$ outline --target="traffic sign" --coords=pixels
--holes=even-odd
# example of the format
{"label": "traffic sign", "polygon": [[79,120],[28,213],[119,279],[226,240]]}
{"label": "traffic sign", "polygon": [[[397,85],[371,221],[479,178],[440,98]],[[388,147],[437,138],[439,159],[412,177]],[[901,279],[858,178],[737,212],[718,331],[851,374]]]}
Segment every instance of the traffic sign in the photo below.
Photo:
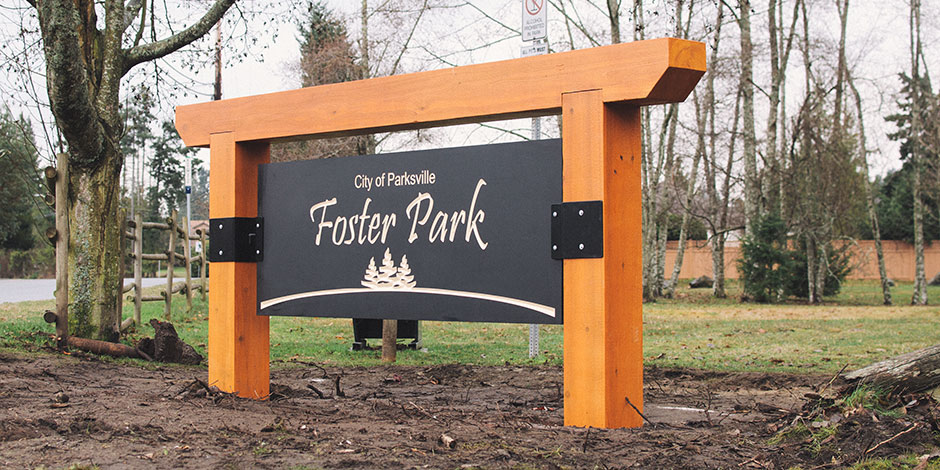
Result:
{"label": "traffic sign", "polygon": [[522,17],[522,37],[523,41],[530,41],[547,37],[547,0],[523,0]]}

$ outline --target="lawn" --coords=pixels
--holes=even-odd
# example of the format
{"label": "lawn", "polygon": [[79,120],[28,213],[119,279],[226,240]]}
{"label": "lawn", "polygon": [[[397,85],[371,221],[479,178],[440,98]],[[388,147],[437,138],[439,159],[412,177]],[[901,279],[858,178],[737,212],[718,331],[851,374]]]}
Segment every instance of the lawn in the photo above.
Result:
{"label": "lawn", "polygon": [[[740,303],[738,285],[731,282],[728,299],[713,299],[708,290],[679,289],[675,298],[644,304],[644,356],[647,364],[669,367],[677,366],[740,371],[836,372],[845,367],[849,370],[901,353],[940,343],[940,308],[910,306],[911,284],[900,283],[893,291],[896,306],[882,306],[878,282],[851,281],[841,294],[816,307],[794,301],[777,305]],[[467,363],[472,364],[560,364],[562,360],[563,327],[541,326],[540,357],[528,359],[528,326],[511,324],[422,322],[423,348],[418,351],[399,351],[398,359],[401,364]],[[350,320],[291,317],[271,318],[271,356],[274,367],[306,362],[340,365],[379,365],[380,351],[350,351],[353,338]],[[53,305],[52,301],[0,304],[0,346],[33,349],[47,342],[53,328],[41,321],[41,312]],[[207,334],[207,306],[196,294],[193,312],[185,312],[185,297],[178,295],[174,298],[172,320],[183,339],[205,354]],[[163,315],[163,302],[144,303],[144,322]],[[152,334],[152,329],[147,324],[129,336],[129,342]],[[940,287],[930,287],[930,299],[940,299]],[[125,303],[124,318],[132,316],[132,304]],[[149,289],[155,295],[159,287]]]}

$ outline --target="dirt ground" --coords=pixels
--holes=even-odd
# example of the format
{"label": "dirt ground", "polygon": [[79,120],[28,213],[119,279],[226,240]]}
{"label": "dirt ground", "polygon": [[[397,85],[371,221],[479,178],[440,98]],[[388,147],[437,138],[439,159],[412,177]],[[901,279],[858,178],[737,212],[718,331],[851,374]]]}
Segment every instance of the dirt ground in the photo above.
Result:
{"label": "dirt ground", "polygon": [[[651,423],[634,430],[583,429],[563,427],[562,370],[557,367],[486,367],[455,365],[429,367],[327,368],[305,363],[272,371],[272,398],[262,402],[240,399],[205,389],[206,368],[178,366],[142,367],[115,363],[80,353],[70,356],[0,352],[0,468],[61,468],[96,465],[102,468],[763,468],[841,468],[867,458],[935,453],[938,445],[938,404],[926,397],[904,397],[905,405],[892,419],[863,408],[837,411],[818,398],[839,386],[829,376],[715,372],[646,369],[645,415]],[[814,432],[791,432],[786,439],[773,439],[802,422]],[[816,428],[838,430],[833,433],[815,432]]]}

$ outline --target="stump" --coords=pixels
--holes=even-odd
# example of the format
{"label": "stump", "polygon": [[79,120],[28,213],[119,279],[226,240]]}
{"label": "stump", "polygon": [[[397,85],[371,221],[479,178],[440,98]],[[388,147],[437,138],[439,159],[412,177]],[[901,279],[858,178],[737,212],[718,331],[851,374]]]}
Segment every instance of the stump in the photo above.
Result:
{"label": "stump", "polygon": [[891,358],[843,375],[847,381],[858,385],[868,384],[894,394],[915,393],[928,391],[940,386],[940,344]]}
{"label": "stump", "polygon": [[202,362],[203,357],[195,351],[193,347],[179,339],[178,335],[172,323],[166,322],[162,322],[156,319],[151,319],[150,323],[153,327],[155,331],[153,340],[146,338],[142,339],[138,345],[139,349],[149,355],[155,360],[163,362],[169,362],[187,364],[198,364]]}

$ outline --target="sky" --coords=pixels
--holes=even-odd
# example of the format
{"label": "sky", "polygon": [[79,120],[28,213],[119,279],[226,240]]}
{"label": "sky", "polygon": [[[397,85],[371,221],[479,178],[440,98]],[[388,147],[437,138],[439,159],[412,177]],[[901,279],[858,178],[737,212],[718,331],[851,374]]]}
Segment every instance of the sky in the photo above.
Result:
{"label": "sky", "polygon": [[[897,144],[886,137],[893,129],[893,124],[885,122],[883,117],[895,111],[896,94],[899,87],[898,72],[909,70],[907,3],[903,0],[870,1],[854,1],[850,7],[848,34],[848,60],[864,97],[866,118],[866,130],[873,148],[870,158],[873,175],[881,175],[901,165],[897,155]],[[296,28],[292,23],[284,23],[279,26],[275,40],[267,42],[262,61],[250,60],[235,64],[224,71],[223,94],[225,99],[291,89],[298,86],[297,79],[290,74],[290,65],[299,61]],[[455,33],[451,36],[440,33],[441,29],[428,24],[427,33],[439,44],[466,45],[468,41],[486,42],[478,38],[467,39],[466,29],[481,27],[481,12],[464,7],[454,11],[449,26]],[[831,44],[838,43],[838,13],[832,2],[811,2],[811,26],[816,36]],[[940,44],[940,8],[924,4],[924,45],[927,52],[928,70],[940,69],[940,55],[934,54]],[[511,27],[518,28],[521,16],[521,3],[517,1],[480,0],[472,3],[480,10]],[[520,36],[498,43],[472,55],[474,63],[517,58],[522,44]],[[330,0],[326,3],[340,16],[346,18],[351,37],[359,38],[358,14],[360,1]],[[802,65],[795,49],[788,76],[789,107],[794,110],[803,87]],[[549,10],[550,39],[557,40],[563,34],[561,17],[556,10]],[[755,41],[764,42],[765,31],[759,21],[767,12],[755,7],[755,22],[753,33]],[[725,46],[736,47],[737,36],[734,25],[728,22],[723,33]],[[445,66],[415,59],[417,69],[440,68]],[[758,129],[764,119],[761,115],[762,96],[758,90]],[[759,63],[755,80],[761,81],[761,71]],[[506,35],[498,27],[494,37]],[[521,128],[527,124],[518,122],[510,125]],[[520,3],[519,10],[512,7],[514,3]]]}
{"label": "sky", "polygon": [[[909,69],[907,0],[856,0],[850,7],[848,39],[849,61],[864,96],[867,134],[875,151],[871,156],[872,174],[881,174],[898,167],[897,145],[886,137],[893,127],[882,118],[895,110],[896,91],[899,87],[898,72]],[[521,0],[439,0],[435,3],[448,6],[420,23],[415,33],[414,47],[403,59],[405,71],[434,69],[456,64],[480,63],[519,57],[522,40],[509,29],[518,29],[521,21]],[[223,98],[233,98],[296,88],[300,83],[292,69],[299,60],[296,26],[290,18],[281,17],[279,22],[271,23],[258,20],[248,25],[261,45],[240,61],[230,63],[223,72]],[[165,62],[190,91],[176,97],[161,110],[164,118],[172,118],[172,105],[208,101],[212,87],[212,68],[189,70],[175,58]],[[838,41],[838,21],[833,0],[811,1],[811,26],[815,36],[832,45]],[[940,47],[940,5],[924,2],[924,47],[930,72],[940,68]],[[496,131],[470,126],[445,130],[433,145],[448,146],[489,140]],[[359,37],[358,15],[361,2],[348,0],[326,0],[327,5],[347,23],[352,39]],[[789,108],[795,109],[802,89],[803,75],[798,51],[794,51],[788,75]],[[666,35],[671,26],[656,16],[665,1],[647,0],[648,22],[660,26],[649,28],[650,38]],[[550,39],[555,47],[562,48],[566,33],[562,19],[557,9],[549,9]],[[755,2],[754,39],[763,44],[766,32],[761,22],[767,13]],[[373,32],[402,34],[403,25],[383,25],[380,19],[374,17]],[[736,47],[736,27],[726,19],[723,47]],[[604,23],[598,12],[583,6],[586,23],[596,22],[599,30]],[[528,120],[498,125],[522,132],[528,127]],[[441,59],[420,51],[420,45],[430,45],[443,54]],[[758,129],[764,120],[761,107],[766,101],[758,89]],[[761,85],[763,67],[758,63],[755,80]],[[248,0],[247,5],[265,4],[259,0]],[[581,37],[579,48],[591,45]],[[211,47],[211,41],[203,40],[200,47]],[[624,17],[630,17],[624,6]],[[820,62],[833,62],[831,57]]]}

